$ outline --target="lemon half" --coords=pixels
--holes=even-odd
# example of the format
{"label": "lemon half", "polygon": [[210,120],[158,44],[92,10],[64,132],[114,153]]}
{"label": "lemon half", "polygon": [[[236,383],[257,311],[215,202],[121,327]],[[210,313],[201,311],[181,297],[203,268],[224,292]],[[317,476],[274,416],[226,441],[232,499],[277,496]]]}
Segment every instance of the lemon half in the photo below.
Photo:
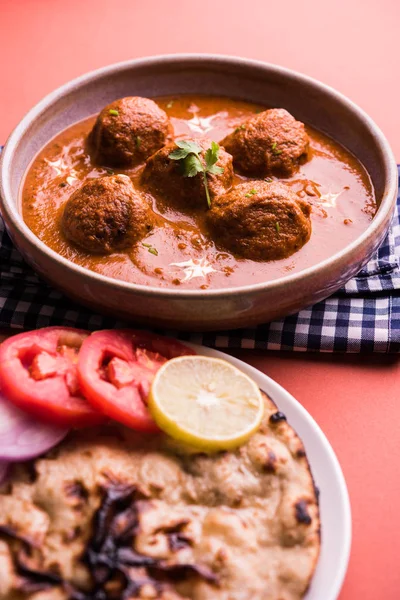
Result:
{"label": "lemon half", "polygon": [[244,444],[259,427],[264,411],[264,403],[260,390],[254,381],[235,367],[224,360],[202,356],[181,356],[168,361],[158,371],[153,381],[149,396],[149,409],[158,426],[172,437],[206,451],[229,450]]}

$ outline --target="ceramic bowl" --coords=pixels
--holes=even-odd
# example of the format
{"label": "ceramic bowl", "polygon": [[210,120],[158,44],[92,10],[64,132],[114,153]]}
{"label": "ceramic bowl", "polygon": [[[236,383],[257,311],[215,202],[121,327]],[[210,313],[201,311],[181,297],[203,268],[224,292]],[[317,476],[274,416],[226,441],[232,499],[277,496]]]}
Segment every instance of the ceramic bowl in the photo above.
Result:
{"label": "ceramic bowl", "polygon": [[[2,153],[0,175],[1,212],[11,238],[26,260],[40,275],[73,299],[98,311],[142,324],[192,330],[213,330],[242,327],[272,320],[297,311],[327,297],[339,288],[365,264],[381,243],[389,226],[395,203],[397,190],[397,171],[395,161],[387,141],[377,126],[361,109],[335,90],[310,78],[280,67],[246,59],[209,55],[173,55],[134,60],[109,66],[87,74],[59,88],[44,99],[26,115],[12,133]],[[367,168],[374,185],[379,208],[368,229],[352,243],[328,259],[300,272],[274,280],[230,289],[212,290],[198,290],[163,289],[115,280],[83,268],[58,255],[38,239],[25,224],[21,216],[18,195],[23,176],[34,155],[55,135],[68,126],[95,113],[112,100],[129,95],[153,96],[171,95],[180,93],[221,95],[286,108],[299,119],[326,133],[349,149]]]}

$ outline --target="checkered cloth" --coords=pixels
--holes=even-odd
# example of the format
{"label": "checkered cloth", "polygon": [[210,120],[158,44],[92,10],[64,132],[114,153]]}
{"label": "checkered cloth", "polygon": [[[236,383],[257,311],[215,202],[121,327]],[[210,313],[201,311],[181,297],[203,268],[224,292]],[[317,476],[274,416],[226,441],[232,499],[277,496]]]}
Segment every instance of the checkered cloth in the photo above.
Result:
{"label": "checkered cloth", "polygon": [[[331,352],[400,352],[400,194],[391,228],[380,249],[362,271],[333,296],[292,316],[253,328],[209,333],[185,333],[157,330],[157,332],[175,336],[185,340],[219,348],[239,348]],[[0,328],[30,329],[52,325],[63,325],[91,329],[120,327],[126,324],[111,318],[92,313],[87,309],[74,303],[40,279],[24,261],[19,253],[13,246],[0,218]]]}

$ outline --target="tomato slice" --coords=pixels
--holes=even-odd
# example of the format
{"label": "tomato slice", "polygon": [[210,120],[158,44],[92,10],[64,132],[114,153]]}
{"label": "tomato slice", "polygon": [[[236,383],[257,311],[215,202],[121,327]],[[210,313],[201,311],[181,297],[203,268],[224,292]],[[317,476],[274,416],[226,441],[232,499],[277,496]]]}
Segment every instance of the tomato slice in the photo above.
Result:
{"label": "tomato slice", "polygon": [[83,330],[60,327],[50,327],[19,334],[6,339],[0,346],[0,387],[9,401],[23,410],[44,420],[63,426],[78,427],[98,424],[104,421],[104,416],[93,408],[84,398],[80,389],[77,373],[78,356],[83,340],[90,334]]}
{"label": "tomato slice", "polygon": [[146,406],[146,403],[150,387],[155,374],[162,364],[172,357],[196,353],[192,350],[175,340],[140,331],[127,330],[106,330],[95,332],[84,340],[79,356],[78,365],[79,382],[85,396],[94,407],[108,416],[137,430],[149,432],[159,431]]}

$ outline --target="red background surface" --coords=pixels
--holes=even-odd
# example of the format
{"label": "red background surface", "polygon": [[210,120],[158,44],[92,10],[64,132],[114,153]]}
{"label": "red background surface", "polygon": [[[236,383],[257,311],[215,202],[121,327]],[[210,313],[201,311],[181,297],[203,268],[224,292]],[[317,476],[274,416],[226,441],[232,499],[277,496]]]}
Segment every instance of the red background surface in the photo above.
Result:
{"label": "red background surface", "polygon": [[[370,113],[386,134],[400,163],[399,71],[400,61],[399,38],[400,6],[398,0],[306,0],[300,1],[234,0],[71,0],[0,0],[0,142],[4,140],[24,113],[45,94],[64,82],[89,70],[114,62],[148,55],[179,52],[211,52],[238,55],[273,62],[313,76],[339,89]],[[353,545],[349,569],[340,600],[398,600],[400,596],[400,422],[399,363],[396,357],[368,357],[248,352],[239,355],[284,385],[313,415],[326,433],[338,455],[348,484],[353,509]]]}

